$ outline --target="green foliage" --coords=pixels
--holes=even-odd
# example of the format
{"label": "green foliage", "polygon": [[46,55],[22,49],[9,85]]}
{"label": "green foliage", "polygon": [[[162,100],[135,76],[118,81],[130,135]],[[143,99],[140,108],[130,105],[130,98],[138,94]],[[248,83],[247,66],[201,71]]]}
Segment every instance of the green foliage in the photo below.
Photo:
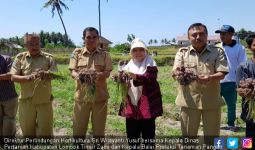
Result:
{"label": "green foliage", "polygon": [[235,33],[241,40],[243,40],[250,34],[255,33],[249,30],[246,30],[243,28],[240,29],[240,30]]}
{"label": "green foliage", "polygon": [[15,48],[15,43],[17,47],[18,46],[24,47],[24,43],[23,38],[21,38],[17,36],[13,37],[7,38],[0,38],[0,50],[16,49],[17,49],[19,48]]}
{"label": "green foliage", "polygon": [[41,47],[42,48],[74,48],[75,46],[71,39],[66,40],[65,35],[64,35],[59,32],[55,33],[56,32],[50,32],[52,33],[42,31],[38,34],[40,35]]}
{"label": "green foliage", "polygon": [[[152,51],[157,51],[158,55],[153,57],[153,58],[157,63],[160,66],[169,65],[173,65],[174,59],[177,50],[178,49],[170,46],[162,46],[160,47],[149,47],[149,53],[152,53]],[[112,60],[113,64],[117,64],[120,60],[130,60],[131,58],[129,54],[129,51],[125,53],[128,55],[122,56],[124,55],[120,54],[124,52],[120,50],[124,50],[126,45],[122,44],[121,45],[117,45],[114,47],[110,49],[110,53]],[[54,56],[58,64],[67,64],[69,63],[71,50],[70,49],[70,53],[58,53],[54,54]],[[54,52],[53,48],[51,52],[50,50],[49,53]],[[129,48],[128,46],[128,48],[126,47],[128,50]]]}
{"label": "green foliage", "polygon": [[152,58],[156,61],[156,62],[158,66],[171,65],[173,65],[174,59],[174,57],[170,56],[156,56]]}
{"label": "green foliage", "polygon": [[49,0],[44,4],[43,8],[53,7],[52,8],[51,13],[52,11],[52,16],[53,18],[55,14],[55,10],[57,10],[62,16],[63,12],[63,11],[61,7],[63,7],[67,10],[69,9],[67,5],[65,3],[64,4],[62,0]]}
{"label": "green foliage", "polygon": [[55,60],[57,64],[68,64],[70,60],[70,57],[66,56],[55,56]]}
{"label": "green foliage", "polygon": [[116,44],[114,47],[110,48],[110,52],[126,53],[129,53],[130,48],[130,44],[126,43],[122,43],[124,44]]}
{"label": "green foliage", "polygon": [[127,40],[130,44],[135,38],[135,35],[133,34],[128,34]]}
{"label": "green foliage", "polygon": [[[55,33],[56,32],[50,32],[52,33],[42,31],[39,33],[40,39],[41,48],[51,48],[49,49],[56,48],[74,48],[75,46],[71,39],[66,40],[65,35],[64,35],[59,32]],[[18,48],[13,48],[6,46],[6,42],[9,45],[17,44],[18,45],[22,47],[23,47],[23,49],[19,49],[19,51],[23,51],[25,46],[24,47],[24,42],[23,37],[14,36],[16,37],[5,38],[1,38],[0,41],[0,49],[3,50],[16,49]]]}
{"label": "green foliage", "polygon": [[50,49],[54,48],[54,44],[50,43],[46,43],[44,47],[45,48],[49,48]]}
{"label": "green foliage", "polygon": [[245,40],[240,40],[240,42],[243,46],[247,47],[247,44]]}
{"label": "green foliage", "polygon": [[121,60],[130,60],[131,57],[128,55],[129,56],[124,56],[111,54],[111,56],[113,64],[119,64],[117,63]]}

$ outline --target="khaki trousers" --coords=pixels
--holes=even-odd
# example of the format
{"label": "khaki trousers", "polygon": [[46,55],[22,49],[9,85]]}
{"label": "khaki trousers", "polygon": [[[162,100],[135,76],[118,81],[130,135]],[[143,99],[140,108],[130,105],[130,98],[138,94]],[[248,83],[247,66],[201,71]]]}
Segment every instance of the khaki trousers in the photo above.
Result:
{"label": "khaki trousers", "polygon": [[181,123],[182,135],[185,136],[197,136],[201,118],[202,116],[203,128],[204,136],[219,136],[220,132],[221,111],[221,108],[208,110],[203,110],[193,109],[185,107],[181,107]]}
{"label": "khaki trousers", "polygon": [[31,99],[30,99],[23,101],[19,102],[19,118],[22,132],[24,137],[31,136],[52,136],[53,134],[53,111],[52,102],[40,104],[33,104]]}
{"label": "khaki trousers", "polygon": [[92,103],[90,102],[85,102],[75,101],[74,104],[73,124],[73,136],[78,136],[85,137],[87,131],[89,120],[91,117],[93,137],[94,136],[99,137],[104,137],[105,128],[107,113],[107,100],[103,101],[100,101]]}
{"label": "khaki trousers", "polygon": [[18,103],[18,97],[3,101],[0,101],[0,136],[6,137],[7,136],[15,136],[16,130],[16,123],[15,118],[17,113]]}

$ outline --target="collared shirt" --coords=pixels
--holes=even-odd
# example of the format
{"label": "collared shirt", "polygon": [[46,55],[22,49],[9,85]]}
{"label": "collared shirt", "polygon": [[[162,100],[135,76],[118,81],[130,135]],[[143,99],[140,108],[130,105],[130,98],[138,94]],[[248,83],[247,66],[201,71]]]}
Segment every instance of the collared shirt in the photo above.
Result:
{"label": "collared shirt", "polygon": [[[88,51],[86,47],[83,48],[76,48],[71,55],[69,66],[70,71],[71,70],[76,70],[78,71],[85,68],[86,69],[91,69],[97,71],[95,72],[112,71],[112,61],[110,56],[107,52],[97,49],[93,52]],[[107,88],[106,79],[95,80],[95,100],[98,101],[103,101],[108,99],[109,98],[109,94]],[[77,81],[76,82],[76,86],[74,99],[77,101],[85,101],[85,96],[86,94],[84,90],[83,91],[84,87],[79,80]]]}
{"label": "collared shirt", "polygon": [[[217,72],[228,72],[227,61],[223,49],[211,45],[207,45],[205,49],[199,54],[192,46],[186,47],[179,49],[175,57],[175,61],[174,63],[173,70],[175,70],[178,66],[182,66],[190,68],[198,75],[207,75],[214,74]],[[212,80],[205,84],[200,83],[195,81],[188,85],[187,86],[179,85],[178,90],[178,94],[176,98],[176,104],[179,106],[192,108],[197,109],[213,109],[218,108],[224,104],[224,102],[220,95],[220,83],[216,80]]]}
{"label": "collared shirt", "polygon": [[[45,71],[50,71],[54,72],[57,71],[55,60],[54,60],[52,55],[41,51],[39,55],[35,57],[31,57],[30,53],[27,51],[18,54],[15,59],[13,65],[11,69],[11,74],[18,75],[30,75],[33,71],[34,73],[37,69],[41,69]],[[45,80],[35,79],[37,80],[27,81],[29,82],[20,83],[21,87],[20,96],[19,98],[21,101],[27,99],[31,98],[32,99],[32,103],[37,104],[45,103],[50,102],[52,98],[51,91],[51,81],[49,80]]]}
{"label": "collared shirt", "polygon": [[224,79],[220,81],[221,83],[228,82],[236,82],[236,71],[238,66],[242,63],[246,62],[247,58],[245,48],[240,44],[233,41],[234,42],[230,45],[227,45],[223,43],[220,43],[219,46],[221,46],[224,50],[228,62],[229,72],[225,77]]}
{"label": "collared shirt", "polygon": [[[0,101],[8,100],[13,98],[17,97],[17,92],[16,94],[14,83],[10,80],[0,80]],[[5,55],[0,55],[0,74],[5,74],[9,72],[12,64],[12,61],[10,57]]]}

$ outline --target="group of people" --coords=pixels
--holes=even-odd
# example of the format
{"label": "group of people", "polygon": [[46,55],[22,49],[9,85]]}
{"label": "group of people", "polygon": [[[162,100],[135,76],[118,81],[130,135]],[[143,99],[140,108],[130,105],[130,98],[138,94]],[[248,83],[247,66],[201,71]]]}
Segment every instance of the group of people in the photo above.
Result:
{"label": "group of people", "polygon": [[[182,136],[197,136],[201,118],[203,123],[204,136],[220,136],[221,108],[227,102],[228,118],[228,129],[234,131],[238,130],[235,125],[237,96],[236,89],[241,79],[249,77],[255,78],[255,41],[255,35],[251,35],[247,39],[248,48],[252,51],[253,55],[251,60],[246,61],[246,53],[244,47],[231,38],[235,32],[233,27],[229,25],[225,25],[214,33],[219,33],[222,43],[215,45],[208,45],[207,40],[208,34],[207,27],[201,23],[194,23],[188,29],[188,38],[191,44],[190,46],[181,48],[177,51],[172,71],[174,73],[179,65],[196,70],[197,76],[197,80],[187,85],[179,85],[176,100],[176,105],[181,107],[180,115]],[[0,54],[0,137],[15,136],[15,117],[19,106],[19,119],[23,137],[46,137],[53,136],[53,108],[52,103],[53,97],[51,91],[51,80],[54,78],[49,75],[57,71],[57,67],[53,55],[40,51],[40,37],[33,33],[24,35],[24,41],[27,51],[18,54],[12,64],[11,58]],[[70,73],[76,84],[74,97],[73,118],[73,137],[84,137],[85,139],[89,121],[91,118],[93,136],[99,138],[105,136],[105,127],[107,116],[107,105],[109,97],[106,81],[113,69],[111,57],[109,53],[98,47],[99,37],[98,30],[92,27],[88,27],[83,32],[84,47],[75,49],[71,54],[69,66]],[[120,107],[119,115],[126,118],[126,130],[128,139],[137,139],[141,137],[145,139],[155,139],[155,119],[163,114],[162,101],[162,97],[159,84],[157,80],[158,67],[156,63],[150,55],[146,46],[142,40],[137,38],[132,41],[130,51],[131,59],[123,69],[128,75],[130,79],[126,96]],[[87,87],[80,80],[80,70],[94,70],[96,74],[94,96],[89,98],[86,92]],[[254,120],[245,120],[247,126],[246,131],[246,135],[255,138],[255,125]],[[13,81],[20,83],[20,87],[19,104]],[[155,143],[150,142],[145,144],[152,149]],[[133,147],[139,147],[140,143],[130,142]],[[38,79],[38,71],[40,75]],[[247,109],[247,106],[242,108]]]}

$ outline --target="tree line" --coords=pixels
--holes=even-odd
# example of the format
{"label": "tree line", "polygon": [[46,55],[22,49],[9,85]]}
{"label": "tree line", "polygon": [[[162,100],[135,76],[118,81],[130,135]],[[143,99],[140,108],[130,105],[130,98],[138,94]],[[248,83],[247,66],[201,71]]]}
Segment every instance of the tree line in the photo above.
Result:
{"label": "tree line", "polygon": [[[59,32],[49,32],[41,31],[39,34],[41,43],[40,43],[41,48],[71,48],[75,47],[75,45],[70,38],[67,39],[65,34],[63,34]],[[23,48],[24,48],[24,44],[23,37],[22,37],[14,36],[16,37],[4,38],[0,38],[0,50],[10,49],[14,49],[17,47],[15,46],[20,46]]]}

